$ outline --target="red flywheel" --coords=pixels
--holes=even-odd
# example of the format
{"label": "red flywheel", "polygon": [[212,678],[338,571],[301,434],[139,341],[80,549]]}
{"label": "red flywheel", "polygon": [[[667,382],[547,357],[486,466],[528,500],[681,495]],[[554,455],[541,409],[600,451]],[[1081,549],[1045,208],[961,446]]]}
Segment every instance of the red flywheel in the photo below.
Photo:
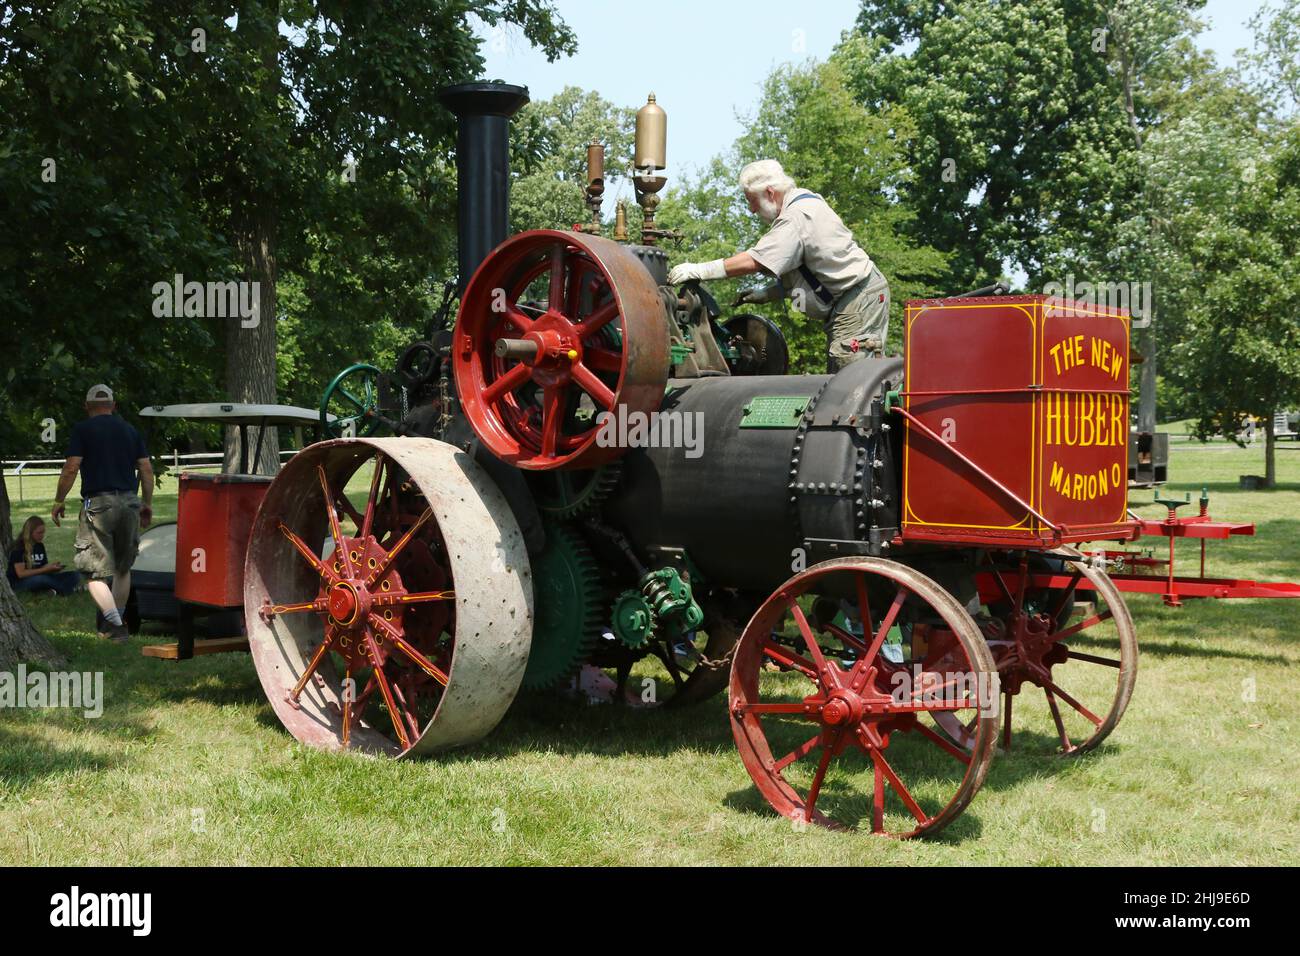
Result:
{"label": "red flywheel", "polygon": [[617,458],[625,449],[597,442],[601,413],[649,413],[659,409],[669,369],[669,336],[664,302],[651,275],[631,252],[611,240],[567,231],[537,230],[518,234],[497,247],[476,271],[462,298],[452,347],[457,389],[466,414],[477,436],[495,456],[522,469],[590,468]]}

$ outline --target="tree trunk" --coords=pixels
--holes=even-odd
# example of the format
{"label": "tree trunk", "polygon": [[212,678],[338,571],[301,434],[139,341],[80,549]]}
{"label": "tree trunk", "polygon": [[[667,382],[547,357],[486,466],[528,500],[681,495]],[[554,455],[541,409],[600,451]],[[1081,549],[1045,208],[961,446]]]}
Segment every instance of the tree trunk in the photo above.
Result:
{"label": "tree trunk", "polygon": [[[274,241],[275,223],[274,211],[259,205],[242,225],[239,245],[244,259],[245,281],[259,283],[257,324],[245,328],[252,320],[242,320],[238,317],[226,320],[226,379],[227,391],[232,401],[269,404],[276,402],[276,286],[277,272]],[[252,459],[257,449],[259,428],[250,425],[248,432],[247,465],[259,474],[275,474],[278,469],[279,453],[277,429],[273,427],[266,428],[258,461]],[[224,448],[224,471],[233,472],[239,469],[241,453],[238,428],[227,427]]]}
{"label": "tree trunk", "polygon": [[0,479],[0,529],[3,539],[3,549],[0,553],[0,668],[7,669],[25,661],[57,665],[66,662],[62,656],[32,624],[21,602],[11,588],[6,575],[12,532],[9,501],[5,483]]}
{"label": "tree trunk", "polygon": [[1262,415],[1260,419],[1260,424],[1265,433],[1265,487],[1270,488],[1275,487],[1276,476],[1275,463],[1276,438],[1274,432],[1273,421],[1271,415]]}
{"label": "tree trunk", "polygon": [[[257,320],[226,319],[226,387],[232,401],[254,403],[275,403],[276,397],[277,348],[276,343],[277,294],[276,233],[277,220],[276,189],[273,182],[252,181],[234,203],[236,241],[242,258],[245,282],[257,282]],[[279,0],[251,0],[240,6],[238,32],[239,40],[257,53],[261,64],[256,95],[268,112],[274,115],[281,84],[279,69]],[[278,435],[276,428],[247,427],[247,465],[250,471],[267,475],[277,473],[279,465]],[[223,468],[229,472],[238,470],[241,456],[239,429],[229,426],[225,431]],[[234,181],[243,178],[232,170]]]}

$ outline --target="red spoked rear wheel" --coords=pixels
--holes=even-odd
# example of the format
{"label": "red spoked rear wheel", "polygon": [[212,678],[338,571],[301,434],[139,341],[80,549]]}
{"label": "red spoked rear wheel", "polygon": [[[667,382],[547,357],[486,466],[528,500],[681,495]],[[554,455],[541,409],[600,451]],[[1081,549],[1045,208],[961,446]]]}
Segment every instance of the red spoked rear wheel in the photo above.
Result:
{"label": "red spoked rear wheel", "polygon": [[989,644],[998,667],[1004,696],[1002,748],[1012,749],[1013,729],[1020,729],[1020,743],[1030,749],[1053,748],[1063,755],[1079,755],[1093,750],[1111,734],[1123,716],[1136,684],[1138,649],[1135,627],[1122,594],[1104,571],[1091,565],[1077,550],[1067,549],[1051,553],[1011,553],[988,558],[987,567],[976,578],[992,618],[985,625]]}
{"label": "red spoked rear wheel", "polygon": [[603,412],[649,413],[659,408],[669,369],[669,338],[665,307],[653,278],[637,258],[618,244],[599,237],[554,230],[535,230],[512,237],[492,252],[473,276],[464,294],[455,329],[453,358],[458,394],[475,433],[496,457],[524,469],[591,468],[617,458],[624,449],[597,443],[598,415]]}
{"label": "red spoked rear wheel", "polygon": [[[794,576],[768,598],[745,629],[731,669],[730,712],[733,733],[743,761],[758,790],[779,813],[799,823],[811,822],[834,829],[864,828],[879,834],[907,837],[936,833],[959,815],[981,786],[992,758],[997,721],[998,690],[996,668],[976,624],[959,602],[935,582],[911,567],[883,559],[856,557],[824,562]],[[950,732],[974,717],[971,749],[960,746]]]}

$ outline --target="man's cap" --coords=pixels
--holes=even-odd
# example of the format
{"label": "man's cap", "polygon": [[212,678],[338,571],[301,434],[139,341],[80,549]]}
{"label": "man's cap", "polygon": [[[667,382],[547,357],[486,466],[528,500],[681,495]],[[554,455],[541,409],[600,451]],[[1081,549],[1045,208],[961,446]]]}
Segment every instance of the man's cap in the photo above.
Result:
{"label": "man's cap", "polygon": [[89,403],[106,402],[110,402],[114,401],[113,393],[109,386],[103,383],[94,385],[87,393],[85,401]]}

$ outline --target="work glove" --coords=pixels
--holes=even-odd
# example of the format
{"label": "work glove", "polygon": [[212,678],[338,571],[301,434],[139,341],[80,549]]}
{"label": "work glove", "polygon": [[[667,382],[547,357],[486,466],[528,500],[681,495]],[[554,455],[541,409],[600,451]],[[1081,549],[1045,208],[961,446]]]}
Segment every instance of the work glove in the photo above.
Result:
{"label": "work glove", "polygon": [[777,301],[784,297],[784,288],[778,283],[773,283],[766,287],[745,291],[738,296],[732,306],[733,310],[743,304],[761,305]]}
{"label": "work glove", "polygon": [[720,280],[726,278],[724,259],[718,259],[704,263],[683,263],[670,270],[668,278],[669,284],[676,286],[694,280]]}

